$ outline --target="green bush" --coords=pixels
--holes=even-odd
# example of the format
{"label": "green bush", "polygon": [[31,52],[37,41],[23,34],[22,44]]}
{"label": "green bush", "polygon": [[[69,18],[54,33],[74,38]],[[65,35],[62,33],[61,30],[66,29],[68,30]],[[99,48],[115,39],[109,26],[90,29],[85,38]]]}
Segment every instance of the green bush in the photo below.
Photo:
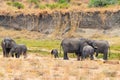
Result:
{"label": "green bush", "polygon": [[64,0],[60,0],[57,2],[62,3],[66,3],[68,1]]}
{"label": "green bush", "polygon": [[22,9],[25,7],[24,6],[22,3],[18,2],[7,2],[8,5],[15,7],[19,9],[23,8]]}
{"label": "green bush", "polygon": [[39,4],[39,8],[41,9],[45,9],[47,7],[45,5],[41,4]]}
{"label": "green bush", "polygon": [[59,7],[60,8],[69,8],[70,5],[67,3],[62,3],[64,4],[60,4]]}
{"label": "green bush", "polygon": [[36,4],[40,3],[39,2],[39,0],[28,0],[28,2]]}
{"label": "green bush", "polygon": [[54,9],[59,7],[59,4],[55,3],[51,4],[46,4],[47,7],[51,9]]}
{"label": "green bush", "polygon": [[89,5],[89,7],[103,7],[109,5],[117,4],[118,0],[90,0]]}
{"label": "green bush", "polygon": [[118,0],[118,4],[120,4],[120,0]]}
{"label": "green bush", "polygon": [[23,10],[24,6],[22,3],[17,2],[13,2],[13,6],[18,8],[22,8]]}
{"label": "green bush", "polygon": [[29,3],[34,3],[35,4],[35,8],[41,7],[42,9],[43,7],[40,6],[40,0],[28,0]]}
{"label": "green bush", "polygon": [[53,9],[59,8],[58,9],[64,8],[68,8],[69,6],[69,4],[67,3],[55,3],[51,4],[48,4],[44,5],[48,8]]}

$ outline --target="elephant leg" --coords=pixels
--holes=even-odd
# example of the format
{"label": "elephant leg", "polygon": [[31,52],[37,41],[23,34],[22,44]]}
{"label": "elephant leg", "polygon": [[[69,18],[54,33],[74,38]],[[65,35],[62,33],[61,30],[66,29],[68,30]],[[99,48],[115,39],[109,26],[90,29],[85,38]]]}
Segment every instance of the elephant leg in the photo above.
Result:
{"label": "elephant leg", "polygon": [[23,54],[25,59],[27,57],[27,53],[25,52]]}
{"label": "elephant leg", "polygon": [[86,54],[88,53],[84,52],[83,51],[81,58],[82,56],[82,60],[86,60],[84,59],[88,57],[87,56]]}
{"label": "elephant leg", "polygon": [[95,56],[98,57],[98,53],[97,51]]}
{"label": "elephant leg", "polygon": [[15,56],[17,59],[17,54],[15,52]]}
{"label": "elephant leg", "polygon": [[64,52],[64,60],[68,60],[68,57],[67,52]]}
{"label": "elephant leg", "polygon": [[[18,54],[18,58],[20,58],[20,54]],[[24,58],[25,58],[25,57],[24,56]]]}
{"label": "elephant leg", "polygon": [[81,56],[77,55],[77,59],[79,62],[80,58],[80,57]]}
{"label": "elephant leg", "polygon": [[81,54],[80,53],[81,59],[81,61],[85,59],[86,57],[85,53],[86,54],[83,50]]}
{"label": "elephant leg", "polygon": [[80,60],[80,56],[82,56],[78,53],[76,53],[78,62]]}
{"label": "elephant leg", "polygon": [[3,53],[3,57],[7,57],[7,53],[8,53],[6,48],[5,50],[4,48]]}
{"label": "elephant leg", "polygon": [[19,58],[19,53],[15,53],[15,57],[18,58]]}
{"label": "elephant leg", "polygon": [[57,54],[57,58],[59,58],[58,52]]}
{"label": "elephant leg", "polygon": [[108,56],[107,52],[105,53],[103,53],[103,59],[106,60],[107,60],[107,54]]}
{"label": "elephant leg", "polygon": [[58,54],[55,54],[55,58],[58,58]]}
{"label": "elephant leg", "polygon": [[6,51],[4,47],[2,45],[3,57],[5,57],[5,55]]}
{"label": "elephant leg", "polygon": [[7,51],[6,56],[7,57],[9,57],[9,53]]}
{"label": "elephant leg", "polygon": [[7,49],[6,50],[6,57],[9,57],[10,48],[9,48]]}
{"label": "elephant leg", "polygon": [[11,56],[14,57],[14,53],[11,53]]}
{"label": "elephant leg", "polygon": [[90,60],[94,60],[93,54],[90,55]]}
{"label": "elephant leg", "polygon": [[3,57],[6,57],[6,53],[7,52],[3,51]]}

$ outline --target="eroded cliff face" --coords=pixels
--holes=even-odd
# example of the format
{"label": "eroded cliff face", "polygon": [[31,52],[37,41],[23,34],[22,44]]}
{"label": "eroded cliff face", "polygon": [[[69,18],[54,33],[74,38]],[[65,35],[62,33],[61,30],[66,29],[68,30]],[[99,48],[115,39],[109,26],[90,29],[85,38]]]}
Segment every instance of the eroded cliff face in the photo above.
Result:
{"label": "eroded cliff face", "polygon": [[1,14],[0,17],[0,25],[6,28],[13,28],[17,30],[26,29],[32,31],[37,31],[41,33],[48,34],[50,34],[56,31],[56,30],[60,32],[61,34],[65,34],[65,33],[70,31],[71,30],[77,31],[78,30],[82,28],[87,29],[85,28],[96,29],[94,28],[99,29],[105,30],[110,29],[120,28],[120,10],[114,11],[107,11],[107,10],[103,12],[99,11],[93,11],[95,12],[89,11],[85,11],[87,12],[81,11],[69,11],[63,12],[59,11],[55,11],[51,13],[47,13],[47,12],[36,14],[38,15],[32,14],[23,14],[23,13],[15,15],[5,14],[7,15]]}

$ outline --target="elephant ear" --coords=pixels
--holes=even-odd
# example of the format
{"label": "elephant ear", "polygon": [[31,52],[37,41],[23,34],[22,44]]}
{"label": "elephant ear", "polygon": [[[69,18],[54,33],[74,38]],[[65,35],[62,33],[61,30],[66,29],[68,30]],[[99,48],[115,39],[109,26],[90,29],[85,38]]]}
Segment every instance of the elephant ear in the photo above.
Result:
{"label": "elephant ear", "polygon": [[16,52],[17,49],[17,46],[15,44],[14,48]]}
{"label": "elephant ear", "polygon": [[97,49],[98,48],[96,43],[94,43],[92,44],[94,49]]}
{"label": "elephant ear", "polygon": [[12,47],[16,45],[16,43],[12,38],[11,40],[11,45]]}
{"label": "elephant ear", "polygon": [[52,49],[51,54],[53,54],[53,50]]}
{"label": "elephant ear", "polygon": [[3,40],[3,44],[5,45],[5,40]]}
{"label": "elephant ear", "polygon": [[5,46],[5,38],[4,40],[3,38],[2,43],[2,44],[0,45]]}
{"label": "elephant ear", "polygon": [[16,43],[12,38],[11,41],[12,43]]}

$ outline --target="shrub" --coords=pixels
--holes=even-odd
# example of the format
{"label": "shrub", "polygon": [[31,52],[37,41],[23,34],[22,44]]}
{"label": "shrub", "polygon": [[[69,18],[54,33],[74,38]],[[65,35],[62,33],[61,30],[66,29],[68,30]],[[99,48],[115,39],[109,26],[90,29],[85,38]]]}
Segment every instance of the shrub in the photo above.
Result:
{"label": "shrub", "polygon": [[64,0],[60,0],[57,2],[62,3],[66,3],[68,1]]}
{"label": "shrub", "polygon": [[103,7],[109,5],[117,4],[117,0],[90,0],[89,5],[89,7]]}
{"label": "shrub", "polygon": [[7,2],[8,5],[16,7],[19,9],[23,8],[22,9],[25,7],[24,6],[22,3],[18,2]]}
{"label": "shrub", "polygon": [[28,2],[36,4],[40,3],[39,2],[39,0],[28,0]]}
{"label": "shrub", "polygon": [[39,4],[39,8],[41,9],[45,9],[47,7],[45,5]]}
{"label": "shrub", "polygon": [[69,6],[69,4],[67,3],[54,3],[52,4],[46,4],[46,7],[51,9],[60,8],[68,8]]}
{"label": "shrub", "polygon": [[42,8],[40,5],[40,1],[38,0],[28,0],[28,2],[33,3],[35,4],[35,8],[41,7]]}
{"label": "shrub", "polygon": [[120,4],[120,0],[118,0],[118,4]]}
{"label": "shrub", "polygon": [[22,3],[18,2],[13,2],[13,4],[11,4],[15,7],[20,8],[22,8],[23,10],[24,6]]}
{"label": "shrub", "polygon": [[62,3],[64,4],[60,4],[59,8],[69,8],[70,5],[67,3]]}
{"label": "shrub", "polygon": [[51,4],[46,4],[47,7],[51,9],[54,9],[59,7],[59,4],[55,3]]}

